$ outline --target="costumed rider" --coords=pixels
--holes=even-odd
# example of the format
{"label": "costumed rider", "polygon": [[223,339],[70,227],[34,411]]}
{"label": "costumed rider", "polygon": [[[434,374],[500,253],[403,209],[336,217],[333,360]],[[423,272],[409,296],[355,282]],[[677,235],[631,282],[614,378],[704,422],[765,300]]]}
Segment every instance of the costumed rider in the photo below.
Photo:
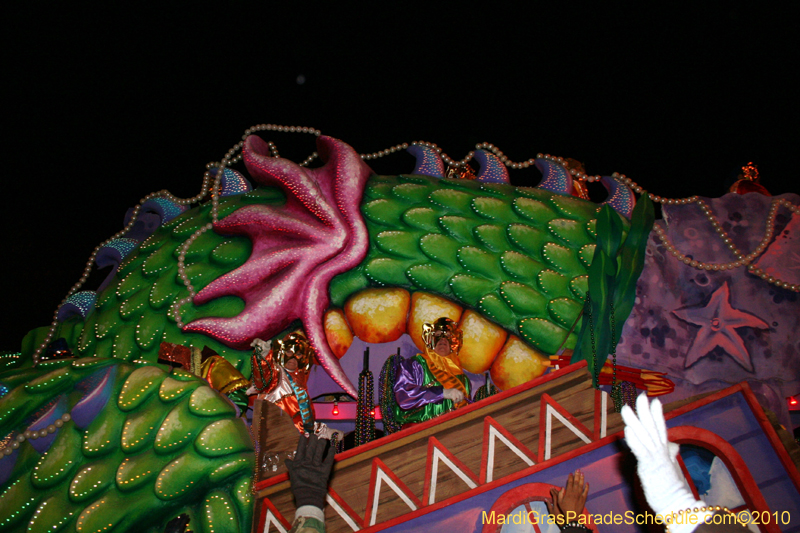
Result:
{"label": "costumed rider", "polygon": [[279,339],[274,340],[271,345],[260,339],[256,339],[250,344],[254,349],[252,357],[252,385],[248,390],[248,394],[258,394],[257,398],[275,404],[291,417],[293,423],[301,434],[315,434],[328,440],[336,433],[324,424],[316,423],[312,403],[307,390],[307,383],[311,366],[314,360],[314,351],[305,335],[302,331],[295,331]]}
{"label": "costumed rider", "polygon": [[248,398],[246,392],[249,382],[235,366],[207,346],[202,349],[196,346],[188,347],[163,341],[159,347],[158,361],[172,365],[177,365],[206,381],[212,388],[225,396],[238,408],[240,413],[244,413],[248,407]]}
{"label": "costumed rider", "polygon": [[443,317],[436,320],[433,324],[427,323],[423,324],[422,338],[425,345],[425,352],[408,359],[397,357],[393,389],[396,402],[393,414],[398,424],[402,426],[425,421],[467,404],[470,398],[470,382],[461,369],[458,357],[458,352],[462,343],[462,333],[456,322],[449,318]]}

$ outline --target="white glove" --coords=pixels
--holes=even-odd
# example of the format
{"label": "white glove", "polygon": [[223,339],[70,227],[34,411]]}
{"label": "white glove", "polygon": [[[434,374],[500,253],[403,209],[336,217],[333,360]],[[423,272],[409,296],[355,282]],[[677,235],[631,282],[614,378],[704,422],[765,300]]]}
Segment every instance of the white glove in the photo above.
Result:
{"label": "white glove", "polygon": [[[626,426],[624,431],[626,442],[637,459],[637,471],[648,503],[655,513],[663,516],[696,507],[706,507],[705,502],[696,500],[684,478],[682,471],[677,461],[679,446],[667,440],[667,430],[660,401],[656,398],[648,405],[646,394],[641,394],[636,400],[637,416],[630,407],[624,405],[621,414]],[[679,533],[688,533],[694,530],[698,525],[686,524],[684,519],[684,524],[677,524],[670,526],[670,532]],[[709,513],[698,513],[698,523],[702,523],[702,517]]]}
{"label": "white glove", "polygon": [[453,388],[445,388],[443,391],[444,398],[450,400],[455,404],[459,404],[465,400],[465,396],[463,392],[459,389]]}

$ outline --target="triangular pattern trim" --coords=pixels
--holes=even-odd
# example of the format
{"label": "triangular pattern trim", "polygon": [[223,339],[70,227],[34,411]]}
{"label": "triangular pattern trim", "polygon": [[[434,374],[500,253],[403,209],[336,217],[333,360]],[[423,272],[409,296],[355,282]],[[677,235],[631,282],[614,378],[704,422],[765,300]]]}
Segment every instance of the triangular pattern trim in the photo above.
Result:
{"label": "triangular pattern trim", "polygon": [[545,432],[544,439],[541,438],[541,424],[539,429],[540,433],[538,458],[540,462],[549,460],[551,456],[552,440],[552,420],[554,416],[557,419],[584,442],[588,444],[592,442],[592,433],[576,418],[567,411],[551,397],[545,393],[541,397],[540,420],[545,420]]}
{"label": "triangular pattern trim", "polygon": [[500,439],[505,445],[525,462],[529,466],[535,465],[534,453],[530,450],[520,441],[494,419],[490,416],[484,417],[484,429],[482,461],[480,479],[480,484],[488,483],[493,480],[493,474],[495,454],[495,440]]}
{"label": "triangular pattern trim", "polygon": [[373,459],[371,476],[368,495],[368,505],[365,516],[364,523],[370,526],[374,525],[377,521],[377,513],[379,504],[381,483],[385,482],[401,499],[413,512],[424,505],[408,488],[378,457]]}
{"label": "triangular pattern trim", "polygon": [[435,437],[431,436],[428,441],[428,450],[426,464],[426,469],[424,493],[423,500],[426,505],[432,505],[435,501],[435,496],[438,479],[438,467],[440,461],[445,463],[471,490],[478,486],[478,480],[472,471],[462,462],[458,459]]}

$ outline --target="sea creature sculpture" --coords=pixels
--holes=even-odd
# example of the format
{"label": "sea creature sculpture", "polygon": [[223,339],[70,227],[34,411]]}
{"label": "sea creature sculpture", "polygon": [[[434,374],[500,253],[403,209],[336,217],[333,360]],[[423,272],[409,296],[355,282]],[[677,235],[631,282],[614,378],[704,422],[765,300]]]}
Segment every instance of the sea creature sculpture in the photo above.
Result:
{"label": "sea creature sculpture", "polygon": [[[573,348],[587,286],[587,270],[594,252],[596,204],[560,193],[572,190],[572,176],[555,158],[536,160],[544,175],[543,188],[514,187],[506,183],[508,173],[493,152],[477,150],[481,171],[474,181],[414,175],[375,176],[351,147],[337,140],[320,136],[318,151],[325,164],[312,170],[270,155],[269,145],[254,135],[243,144],[244,162],[257,187],[250,191],[246,179],[224,175],[244,193],[220,194],[213,231],[202,231],[212,221],[210,201],[167,221],[137,248],[127,252],[109,286],[98,294],[95,306],[82,317],[73,313],[56,328],[80,356],[94,354],[132,360],[156,361],[159,342],[205,345],[227,358],[246,376],[250,376],[248,345],[256,338],[272,338],[301,323],[325,370],[347,392],[355,396],[355,389],[340,367],[341,345],[334,353],[331,343],[338,335],[325,318],[343,307],[353,296],[371,288],[397,287],[416,295],[435,294],[471,310],[488,325],[504,331],[500,346],[510,343],[528,349],[527,359],[546,358],[561,348]],[[529,374],[495,371],[504,389],[529,379]],[[483,372],[491,368],[496,352],[466,366],[469,371]],[[23,348],[28,353],[45,340],[46,329],[31,333]],[[418,149],[425,167],[438,172],[433,151]],[[190,294],[180,279],[182,271],[197,293],[191,303],[175,305]],[[619,216],[621,226],[628,228],[628,221]]]}
{"label": "sea creature sculpture", "polygon": [[188,513],[193,531],[208,533],[216,531],[249,532],[252,512],[251,478],[254,464],[253,445],[245,424],[235,416],[235,408],[199,378],[179,368],[168,373],[159,366],[142,363],[132,364],[113,359],[91,357],[45,361],[33,368],[13,368],[0,374],[0,434],[5,437],[0,443],[0,529],[7,531],[49,532],[74,531],[82,533],[106,531],[163,531],[163,525],[179,514]]}

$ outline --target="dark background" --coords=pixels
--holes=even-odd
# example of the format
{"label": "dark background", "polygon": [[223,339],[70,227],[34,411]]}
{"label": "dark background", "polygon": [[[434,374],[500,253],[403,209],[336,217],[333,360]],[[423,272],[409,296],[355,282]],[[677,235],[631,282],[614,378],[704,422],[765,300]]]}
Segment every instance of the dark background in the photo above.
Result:
{"label": "dark background", "polygon": [[[651,2],[533,3],[512,7],[484,4],[374,3],[367,7],[331,2],[225,2],[209,10],[203,3],[141,7],[31,2],[3,9],[3,208],[0,212],[3,257],[0,349],[16,349],[27,330],[49,323],[57,305],[80,276],[92,248],[122,228],[124,213],[148,193],[166,188],[182,198],[198,193],[206,162],[219,160],[249,126],[264,122],[315,127],[364,153],[415,140],[433,141],[458,160],[479,142],[493,142],[515,161],[547,153],[581,160],[590,174],[625,173],[652,192],[665,196],[721,196],[747,161],[758,163],[764,185],[774,194],[799,191],[795,156],[800,138],[796,82],[800,45],[795,12],[765,3],[669,3],[662,8]],[[311,135],[264,134],[276,143],[282,155],[299,162],[315,149]],[[379,173],[411,172],[414,158],[402,152],[369,164]],[[537,171],[510,171],[515,184],[536,184]]]}

